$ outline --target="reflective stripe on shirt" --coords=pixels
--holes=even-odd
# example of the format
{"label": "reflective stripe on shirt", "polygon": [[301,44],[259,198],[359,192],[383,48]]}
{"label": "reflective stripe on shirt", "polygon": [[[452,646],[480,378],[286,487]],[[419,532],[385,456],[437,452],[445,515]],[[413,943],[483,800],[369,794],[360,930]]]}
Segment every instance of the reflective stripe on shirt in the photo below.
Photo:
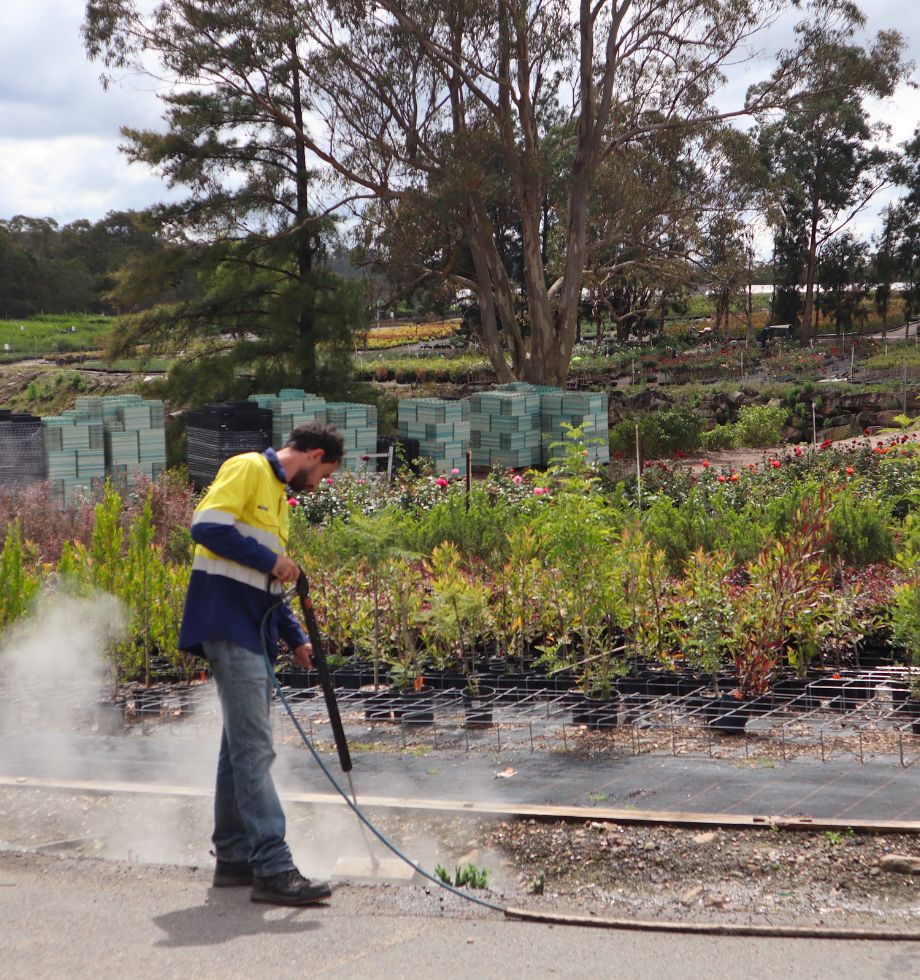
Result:
{"label": "reflective stripe on shirt", "polygon": [[271,579],[269,575],[237,563],[214,556],[198,553],[193,557],[192,570],[202,571],[209,574],[224,576],[238,582],[263,590],[267,590],[277,593],[281,592],[281,584]]}

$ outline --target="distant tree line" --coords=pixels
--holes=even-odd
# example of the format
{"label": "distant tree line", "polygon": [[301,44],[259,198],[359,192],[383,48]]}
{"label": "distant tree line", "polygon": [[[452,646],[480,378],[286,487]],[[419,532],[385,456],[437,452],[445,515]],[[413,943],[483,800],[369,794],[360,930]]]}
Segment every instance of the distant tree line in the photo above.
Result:
{"label": "distant tree line", "polygon": [[0,221],[0,318],[27,317],[42,313],[66,313],[79,312],[115,314],[120,311],[109,297],[118,271],[130,261],[151,255],[161,248],[161,243],[153,233],[143,227],[138,214],[128,211],[113,211],[95,223],[82,219],[62,226],[50,218],[19,215]]}

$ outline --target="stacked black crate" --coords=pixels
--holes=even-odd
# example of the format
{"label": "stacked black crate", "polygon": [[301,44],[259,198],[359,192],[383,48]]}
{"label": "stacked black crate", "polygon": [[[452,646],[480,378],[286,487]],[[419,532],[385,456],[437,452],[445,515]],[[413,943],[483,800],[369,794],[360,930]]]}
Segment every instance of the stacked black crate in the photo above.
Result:
{"label": "stacked black crate", "polygon": [[0,484],[7,486],[22,486],[43,480],[47,477],[41,419],[28,413],[16,413],[6,409],[0,409]]}
{"label": "stacked black crate", "polygon": [[187,414],[187,461],[190,480],[197,489],[203,489],[211,483],[221,464],[232,456],[251,451],[262,451],[272,445],[273,418],[271,410],[261,408],[253,401],[210,404]]}

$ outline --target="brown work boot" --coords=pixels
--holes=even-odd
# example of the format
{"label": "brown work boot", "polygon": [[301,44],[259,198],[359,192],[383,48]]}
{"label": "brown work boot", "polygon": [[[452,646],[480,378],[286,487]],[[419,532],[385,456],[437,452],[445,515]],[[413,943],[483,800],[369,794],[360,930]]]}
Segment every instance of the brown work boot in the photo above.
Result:
{"label": "brown work boot", "polygon": [[246,886],[251,885],[253,880],[252,866],[247,862],[243,861],[237,862],[223,861],[218,858],[212,883],[213,887],[223,887]]}
{"label": "brown work boot", "polygon": [[290,906],[302,906],[314,904],[330,897],[333,892],[327,882],[312,881],[302,876],[297,869],[293,868],[268,877],[253,875],[251,896],[251,901]]}

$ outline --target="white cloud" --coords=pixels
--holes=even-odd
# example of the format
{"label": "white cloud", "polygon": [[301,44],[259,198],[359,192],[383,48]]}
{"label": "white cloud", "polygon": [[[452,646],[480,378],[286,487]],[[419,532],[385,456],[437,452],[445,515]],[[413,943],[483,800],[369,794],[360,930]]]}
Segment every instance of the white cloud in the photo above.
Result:
{"label": "white cloud", "polygon": [[[20,214],[52,217],[62,223],[80,218],[99,219],[110,209],[140,208],[169,197],[164,184],[144,166],[130,165],[118,151],[119,127],[157,128],[161,111],[152,81],[131,76],[121,77],[105,92],[99,82],[100,67],[87,61],[79,32],[84,10],[84,0],[32,0],[5,4],[0,42],[0,218]],[[892,26],[901,31],[920,58],[920,6],[910,0],[862,0],[869,34]],[[915,93],[906,93],[884,109],[884,117],[893,125],[895,142],[908,138],[920,122]],[[764,71],[765,61],[734,72],[722,95],[727,102],[738,104],[748,83]],[[771,50],[790,39],[789,21],[785,18],[762,47]]]}

